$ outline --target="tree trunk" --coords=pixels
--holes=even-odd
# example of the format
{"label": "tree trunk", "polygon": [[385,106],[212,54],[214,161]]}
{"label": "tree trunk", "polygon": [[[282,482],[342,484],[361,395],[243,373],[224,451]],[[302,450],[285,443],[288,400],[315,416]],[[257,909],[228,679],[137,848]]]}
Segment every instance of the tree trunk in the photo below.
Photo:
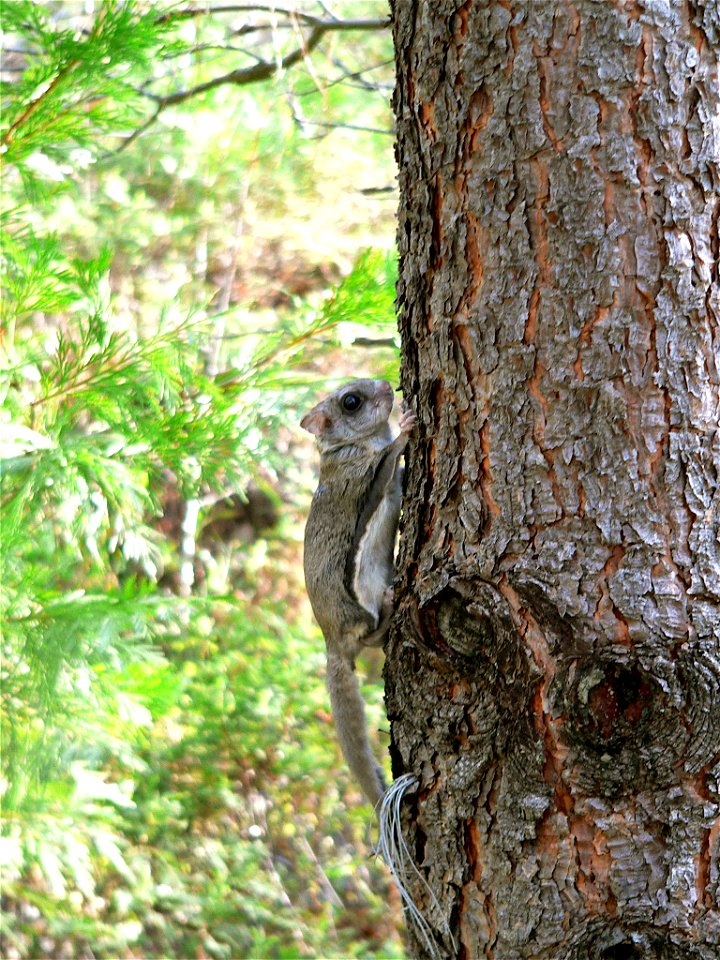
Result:
{"label": "tree trunk", "polygon": [[[521,2],[517,0],[395,0],[401,275],[398,293],[404,348],[403,388],[420,420],[410,451],[399,571],[399,623],[389,644],[386,673],[394,774],[414,773],[421,783],[402,803],[403,831],[423,878],[407,883],[444,956],[503,960],[679,960],[720,957],[720,556],[720,329],[718,150],[720,121],[717,63],[720,17],[716,0]],[[416,955],[428,953],[410,920]]]}

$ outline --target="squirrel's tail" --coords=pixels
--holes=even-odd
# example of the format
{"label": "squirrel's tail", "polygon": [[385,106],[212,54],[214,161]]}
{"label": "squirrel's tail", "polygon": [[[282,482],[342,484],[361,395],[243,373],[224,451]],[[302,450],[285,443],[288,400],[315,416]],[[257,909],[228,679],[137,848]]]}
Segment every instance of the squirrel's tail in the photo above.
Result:
{"label": "squirrel's tail", "polygon": [[344,757],[368,800],[376,806],[385,792],[383,776],[372,755],[367,737],[364,704],[360,693],[359,682],[350,661],[334,654],[327,654],[327,682],[332,708],[334,723]]}

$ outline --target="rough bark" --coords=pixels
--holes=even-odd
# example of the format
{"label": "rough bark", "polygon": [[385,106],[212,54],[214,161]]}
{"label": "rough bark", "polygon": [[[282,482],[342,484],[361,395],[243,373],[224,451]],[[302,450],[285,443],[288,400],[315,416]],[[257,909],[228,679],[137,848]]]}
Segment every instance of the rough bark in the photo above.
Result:
{"label": "rough bark", "polygon": [[398,295],[404,347],[403,388],[420,419],[410,450],[400,557],[400,608],[385,667],[394,774],[415,773],[421,786],[403,802],[405,836],[437,903],[419,881],[410,888],[448,956],[502,960],[640,960],[720,957],[720,460],[719,89],[720,15],[717,2],[395,0],[393,11],[396,52],[401,274]]}

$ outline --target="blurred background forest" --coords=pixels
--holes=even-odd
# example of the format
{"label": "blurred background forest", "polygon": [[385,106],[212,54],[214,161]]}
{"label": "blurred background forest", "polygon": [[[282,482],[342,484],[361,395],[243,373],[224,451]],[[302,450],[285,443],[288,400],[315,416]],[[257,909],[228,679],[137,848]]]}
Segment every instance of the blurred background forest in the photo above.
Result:
{"label": "blurred background forest", "polygon": [[[384,0],[277,5],[156,2],[6,2],[2,6],[2,259],[0,452],[2,456],[2,926],[0,953],[7,958],[402,957],[399,903],[383,869],[372,857],[371,812],[347,774],[337,747],[324,686],[324,645],[304,595],[301,568],[302,526],[314,484],[317,456],[296,423],[316,397],[350,376],[384,376],[397,383],[394,299],[395,170],[392,149],[392,45]],[[382,730],[380,658],[363,661],[371,726]]]}

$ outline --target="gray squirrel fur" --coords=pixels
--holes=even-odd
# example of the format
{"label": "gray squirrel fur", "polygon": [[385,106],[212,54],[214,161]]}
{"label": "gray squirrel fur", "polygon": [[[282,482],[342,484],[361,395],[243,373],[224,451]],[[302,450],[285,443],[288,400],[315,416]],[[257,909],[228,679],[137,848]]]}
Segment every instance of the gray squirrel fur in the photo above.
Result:
{"label": "gray squirrel fur", "polygon": [[327,681],[335,727],[344,757],[368,800],[376,806],[385,793],[384,777],[371,752],[367,734],[364,705],[355,671],[355,660],[362,647],[382,645],[393,610],[394,551],[401,501],[402,467],[399,462],[415,423],[414,414],[405,411],[400,418],[400,435],[393,439],[388,419],[393,405],[393,391],[388,381],[363,379],[343,385],[315,406],[302,420],[300,425],[314,435],[320,455],[320,475],[305,529],[304,567],[306,586],[311,606],[325,638],[327,650]]}

